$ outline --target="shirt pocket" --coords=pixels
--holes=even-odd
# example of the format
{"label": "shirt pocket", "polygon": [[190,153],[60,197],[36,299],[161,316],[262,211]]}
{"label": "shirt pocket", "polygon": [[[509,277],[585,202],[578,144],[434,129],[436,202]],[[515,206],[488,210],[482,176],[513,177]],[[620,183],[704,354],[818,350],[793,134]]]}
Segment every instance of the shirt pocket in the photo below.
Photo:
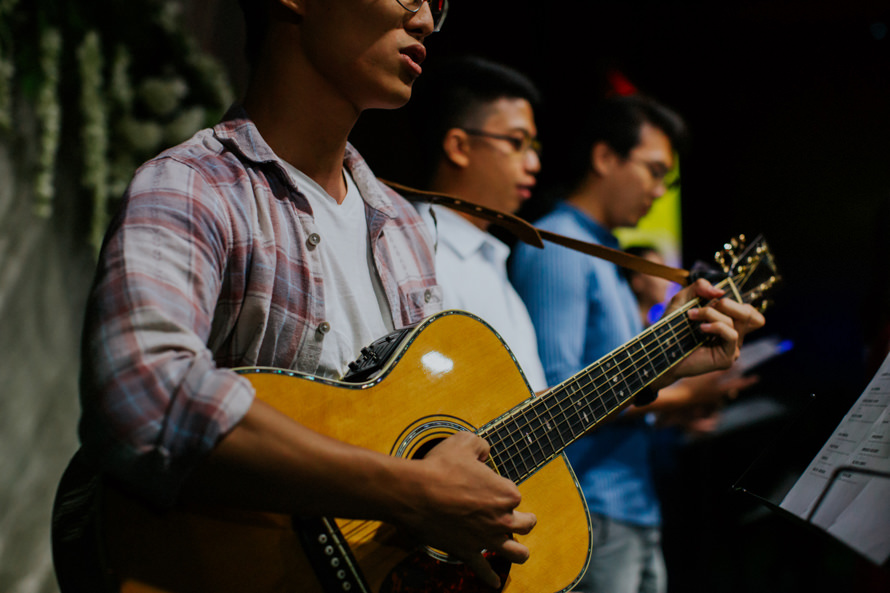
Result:
{"label": "shirt pocket", "polygon": [[442,310],[443,302],[442,288],[438,285],[433,285],[405,292],[406,306],[411,318],[411,322],[415,323]]}

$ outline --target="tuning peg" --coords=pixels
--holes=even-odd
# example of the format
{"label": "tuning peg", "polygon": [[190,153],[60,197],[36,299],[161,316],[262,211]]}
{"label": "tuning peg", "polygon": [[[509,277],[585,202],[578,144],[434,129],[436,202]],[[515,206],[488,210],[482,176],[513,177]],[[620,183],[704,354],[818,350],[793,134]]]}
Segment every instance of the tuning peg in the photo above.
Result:
{"label": "tuning peg", "polygon": [[773,304],[773,300],[766,299],[762,301],[758,305],[757,309],[762,313],[763,313]]}
{"label": "tuning peg", "polygon": [[714,258],[716,262],[721,268],[724,272],[728,273],[730,269],[730,265],[726,261],[726,255],[723,251],[719,251],[715,253]]}

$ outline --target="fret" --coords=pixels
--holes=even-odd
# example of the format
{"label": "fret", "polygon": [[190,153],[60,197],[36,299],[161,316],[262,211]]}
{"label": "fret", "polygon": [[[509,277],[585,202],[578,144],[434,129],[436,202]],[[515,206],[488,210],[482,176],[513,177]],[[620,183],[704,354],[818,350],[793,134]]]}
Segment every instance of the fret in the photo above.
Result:
{"label": "fret", "polygon": [[578,380],[574,379],[564,384],[561,392],[565,394],[564,401],[570,406],[570,410],[567,414],[568,425],[575,437],[580,436],[584,431],[585,419],[588,414],[588,403],[584,400],[585,392],[579,388]]}
{"label": "fret", "polygon": [[514,481],[521,481],[584,434],[599,421],[622,405],[658,376],[673,366],[700,344],[702,337],[695,324],[685,314],[679,314],[658,323],[629,343],[523,407],[515,410],[482,435],[492,441],[492,454],[502,474]]}
{"label": "fret", "polygon": [[631,386],[633,382],[638,382],[636,375],[637,369],[634,368],[635,362],[629,355],[629,351],[624,348],[615,353],[613,359],[616,367],[610,377],[609,388],[615,401],[614,407],[619,406],[628,400],[633,394]]}
{"label": "fret", "polygon": [[[576,374],[540,397],[529,401],[493,423],[480,434],[492,443],[492,454],[502,474],[518,482],[525,478],[580,437],[609,414],[613,412],[702,344],[706,337],[686,313],[689,306],[660,321],[620,348]],[[742,288],[741,294],[757,299],[777,281],[774,268],[766,271],[772,275],[760,285]],[[761,256],[764,251],[758,248],[756,255]]]}
{"label": "fret", "polygon": [[512,415],[504,421],[496,425],[493,434],[487,432],[480,435],[487,439],[491,445],[490,455],[497,465],[502,475],[515,479],[522,474],[522,469],[517,464],[517,459],[515,455],[519,438],[516,429],[515,419]]}
{"label": "fret", "polygon": [[657,334],[653,332],[645,332],[639,339],[634,342],[635,346],[639,347],[641,351],[646,353],[646,357],[641,357],[639,368],[639,372],[644,385],[652,381],[665,370],[661,365],[665,364],[666,360],[661,344],[657,338]]}
{"label": "fret", "polygon": [[543,424],[540,417],[536,414],[534,408],[527,407],[522,410],[521,415],[523,419],[523,427],[521,431],[523,441],[521,450],[524,458],[531,462],[531,467],[536,467],[550,457],[545,452],[544,446],[550,441],[544,441],[543,437]]}
{"label": "fret", "polygon": [[532,405],[541,422],[542,433],[548,440],[549,451],[547,457],[551,457],[554,453],[563,449],[567,444],[562,434],[559,429],[559,424],[553,415],[547,401],[543,398],[539,398],[534,401]]}
{"label": "fret", "polygon": [[509,448],[515,445],[515,434],[512,429],[512,426],[507,424],[506,422],[502,422],[495,425],[494,430],[485,433],[484,436],[488,439],[492,446],[492,449],[496,448]]}
{"label": "fret", "polygon": [[549,393],[542,396],[541,399],[550,407],[551,411],[556,410],[556,413],[551,413],[551,417],[557,425],[559,433],[562,437],[564,444],[572,442],[577,435],[573,430],[569,421],[574,412],[572,403],[563,389],[555,389]]}
{"label": "fret", "polygon": [[513,445],[510,449],[510,453],[511,467],[509,471],[503,473],[512,480],[517,481],[523,477],[528,475],[534,467],[534,463],[530,463],[526,454],[526,444],[522,430],[522,423],[518,422],[515,415],[511,420],[510,424],[515,437]]}
{"label": "fret", "polygon": [[653,334],[653,340],[657,345],[657,354],[653,359],[653,366],[656,370],[657,374],[661,374],[671,367],[670,357],[666,348],[667,337],[663,334],[668,334],[668,328],[666,325],[661,331]]}
{"label": "fret", "polygon": [[614,356],[610,356],[600,367],[602,371],[602,380],[597,382],[597,390],[601,400],[607,411],[614,408],[620,403],[613,391],[613,387],[616,381],[620,380],[620,369],[617,364]]}
{"label": "fret", "polygon": [[632,375],[628,377],[626,382],[629,389],[633,395],[642,389],[652,380],[653,376],[651,365],[649,361],[649,354],[643,341],[634,341],[628,345],[626,349],[628,357],[633,367],[633,371]]}
{"label": "fret", "polygon": [[699,329],[699,324],[691,321],[686,315],[682,316],[685,326],[685,331],[682,338],[679,340],[685,352],[689,352],[697,346],[705,338]]}
{"label": "fret", "polygon": [[603,400],[600,393],[604,386],[608,380],[602,365],[598,365],[585,374],[585,392],[594,395],[594,397],[587,397],[587,408],[590,413],[591,418],[586,421],[581,431],[582,433],[593,424],[605,416],[609,409],[608,402]]}
{"label": "fret", "polygon": [[684,314],[670,320],[658,329],[657,332],[665,360],[662,368],[663,372],[679,362],[683,357],[684,353],[677,340],[677,335],[680,328],[676,320],[685,316]]}

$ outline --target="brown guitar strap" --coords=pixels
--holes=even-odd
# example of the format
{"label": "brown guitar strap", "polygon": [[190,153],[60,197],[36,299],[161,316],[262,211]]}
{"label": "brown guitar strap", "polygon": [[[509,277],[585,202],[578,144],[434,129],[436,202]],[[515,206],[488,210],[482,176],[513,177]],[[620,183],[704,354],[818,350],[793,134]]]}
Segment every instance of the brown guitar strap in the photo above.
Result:
{"label": "brown guitar strap", "polygon": [[512,214],[485,207],[450,195],[420,190],[386,180],[380,179],[382,183],[402,193],[404,197],[410,201],[441,205],[484,219],[505,229],[524,242],[542,249],[546,241],[606,260],[626,268],[642,273],[667,279],[683,286],[689,285],[690,273],[686,270],[659,264],[631,254],[597,244],[571,238],[535,227],[523,219]]}

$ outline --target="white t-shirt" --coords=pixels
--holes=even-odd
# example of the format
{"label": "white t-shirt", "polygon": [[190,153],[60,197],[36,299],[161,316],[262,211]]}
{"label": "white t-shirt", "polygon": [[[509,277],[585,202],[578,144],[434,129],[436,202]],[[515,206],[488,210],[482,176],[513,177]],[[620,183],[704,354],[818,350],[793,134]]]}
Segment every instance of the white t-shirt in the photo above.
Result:
{"label": "white t-shirt", "polygon": [[[483,231],[450,209],[422,204],[417,207],[437,238],[436,265],[437,280],[443,291],[443,306],[449,309],[461,309],[477,315],[491,325],[513,352],[533,390],[537,392],[547,387],[544,371],[538,354],[535,330],[524,304],[509,281],[506,270],[506,261],[509,255],[509,247],[490,234]],[[435,222],[430,215],[431,208],[435,214]]]}
{"label": "white t-shirt", "polygon": [[324,276],[325,316],[330,328],[324,339],[317,375],[332,378],[341,378],[347,371],[347,364],[359,357],[361,348],[393,331],[392,316],[372,256],[363,200],[348,170],[343,172],[347,187],[347,195],[340,204],[309,177],[289,164],[284,164],[299,189],[307,198],[312,208],[319,241],[318,245]]}

